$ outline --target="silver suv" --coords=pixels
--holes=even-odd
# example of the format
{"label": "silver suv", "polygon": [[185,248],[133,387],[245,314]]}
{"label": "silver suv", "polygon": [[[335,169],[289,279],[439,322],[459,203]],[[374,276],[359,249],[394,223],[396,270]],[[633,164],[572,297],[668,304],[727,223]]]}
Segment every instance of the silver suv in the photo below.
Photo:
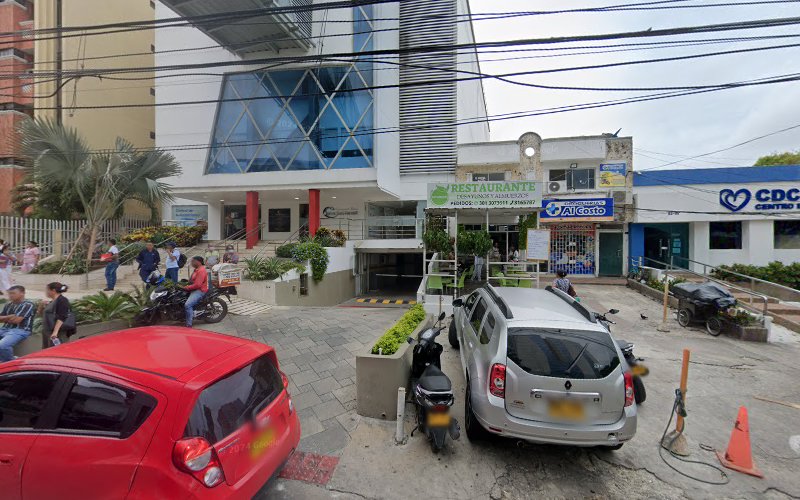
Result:
{"label": "silver suv", "polygon": [[449,341],[454,348],[460,348],[460,356],[467,384],[465,399],[465,430],[470,441],[492,434],[538,442],[582,446],[602,446],[618,449],[635,435],[637,421],[632,376],[621,352],[608,331],[591,312],[568,295],[549,286],[545,290],[493,287],[488,285],[454,302],[454,316],[450,326]]}

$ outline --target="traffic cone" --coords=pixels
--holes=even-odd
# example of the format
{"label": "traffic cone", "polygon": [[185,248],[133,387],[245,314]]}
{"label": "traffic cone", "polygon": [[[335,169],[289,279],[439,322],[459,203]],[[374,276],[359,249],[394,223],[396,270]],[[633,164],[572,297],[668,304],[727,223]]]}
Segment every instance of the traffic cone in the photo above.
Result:
{"label": "traffic cone", "polygon": [[739,410],[737,418],[730,440],[727,450],[724,455],[718,451],[716,453],[722,465],[733,470],[758,477],[763,479],[763,473],[756,468],[753,462],[751,450],[749,430],[748,415],[746,407],[742,406]]}

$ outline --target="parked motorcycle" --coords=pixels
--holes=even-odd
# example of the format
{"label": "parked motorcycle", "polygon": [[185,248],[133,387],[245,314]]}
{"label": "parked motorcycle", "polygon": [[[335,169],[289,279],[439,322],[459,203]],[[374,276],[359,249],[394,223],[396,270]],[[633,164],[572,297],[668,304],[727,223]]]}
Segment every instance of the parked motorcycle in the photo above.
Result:
{"label": "parked motorcycle", "polygon": [[[450,379],[441,370],[440,356],[443,350],[442,345],[436,342],[436,338],[445,327],[439,325],[445,317],[445,313],[441,313],[435,326],[420,333],[414,347],[411,374],[411,396],[416,409],[416,426],[411,435],[418,429],[426,434],[430,442],[433,452],[437,453],[444,447],[446,436],[450,435],[451,439],[456,440],[460,438],[460,427],[456,419],[450,415],[450,410],[455,400]],[[409,338],[409,343],[414,343],[414,339]]]}
{"label": "parked motorcycle", "polygon": [[[152,289],[150,296],[151,304],[135,316],[134,321],[137,325],[146,326],[155,324],[161,320],[180,322],[185,321],[185,312],[184,305],[191,293],[168,282],[163,281]],[[226,297],[231,302],[230,294],[236,294],[235,287],[221,289],[212,287],[194,308],[195,320],[202,320],[208,324],[218,323],[224,319],[228,311],[227,305],[222,298]],[[181,284],[189,283],[182,280]]]}
{"label": "parked motorcycle", "polygon": [[[626,361],[630,367],[633,381],[634,395],[636,404],[640,404],[646,401],[646,390],[641,377],[649,375],[649,370],[643,363],[644,359],[636,357],[633,352],[634,344],[624,340],[615,340],[622,353]],[[610,325],[615,323],[606,317],[609,314],[614,315],[620,311],[612,309],[604,314],[595,313],[596,318],[604,325],[606,329],[610,332]]]}

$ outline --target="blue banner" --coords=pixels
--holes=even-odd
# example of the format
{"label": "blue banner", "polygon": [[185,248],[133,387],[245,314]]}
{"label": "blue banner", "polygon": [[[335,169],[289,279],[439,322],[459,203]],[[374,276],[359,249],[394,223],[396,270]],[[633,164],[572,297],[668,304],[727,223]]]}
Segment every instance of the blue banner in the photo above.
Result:
{"label": "blue banner", "polygon": [[613,198],[592,198],[590,199],[565,199],[543,200],[543,210],[540,215],[541,220],[545,222],[608,222],[614,220],[614,211]]}

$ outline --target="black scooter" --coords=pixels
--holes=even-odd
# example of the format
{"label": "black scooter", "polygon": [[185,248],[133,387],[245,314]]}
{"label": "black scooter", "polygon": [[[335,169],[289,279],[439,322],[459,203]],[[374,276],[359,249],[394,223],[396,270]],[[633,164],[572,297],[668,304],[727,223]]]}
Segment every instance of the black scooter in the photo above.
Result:
{"label": "black scooter", "polygon": [[[643,363],[644,359],[636,357],[633,352],[634,344],[624,340],[615,340],[631,370],[634,390],[634,395],[636,404],[640,404],[646,401],[646,390],[641,377],[649,375],[649,370]],[[617,309],[612,309],[604,314],[595,313],[596,318],[604,325],[606,329],[610,332],[610,324],[617,324],[606,317],[609,314],[613,315],[619,312]]]}
{"label": "black scooter", "polygon": [[[429,439],[433,452],[437,453],[444,447],[447,434],[454,440],[460,439],[460,427],[456,419],[451,417],[450,408],[455,402],[450,379],[441,370],[440,356],[443,350],[442,345],[434,341],[445,327],[439,325],[445,317],[445,313],[441,313],[435,326],[420,333],[414,347],[410,382],[411,388],[411,397],[416,409],[416,426],[411,435],[418,429],[425,433]],[[414,339],[409,338],[409,343],[414,343]]]}

